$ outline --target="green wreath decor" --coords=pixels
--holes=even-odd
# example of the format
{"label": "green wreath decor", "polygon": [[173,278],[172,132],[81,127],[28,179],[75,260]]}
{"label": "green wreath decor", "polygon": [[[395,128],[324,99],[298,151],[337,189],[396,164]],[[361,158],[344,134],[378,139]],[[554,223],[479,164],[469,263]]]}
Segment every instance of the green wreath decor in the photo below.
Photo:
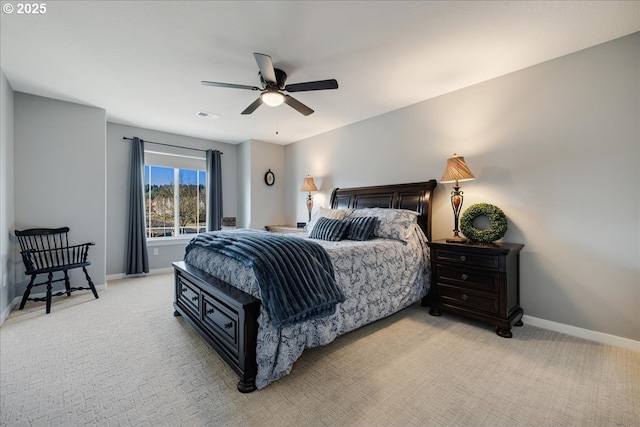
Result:
{"label": "green wreath decor", "polygon": [[[468,239],[472,241],[489,243],[501,239],[505,234],[507,230],[507,220],[503,211],[499,208],[493,205],[485,203],[479,203],[471,206],[464,212],[461,218],[460,227],[461,231]],[[478,229],[474,227],[474,220],[481,216],[486,216],[490,221],[490,227],[483,229]]]}

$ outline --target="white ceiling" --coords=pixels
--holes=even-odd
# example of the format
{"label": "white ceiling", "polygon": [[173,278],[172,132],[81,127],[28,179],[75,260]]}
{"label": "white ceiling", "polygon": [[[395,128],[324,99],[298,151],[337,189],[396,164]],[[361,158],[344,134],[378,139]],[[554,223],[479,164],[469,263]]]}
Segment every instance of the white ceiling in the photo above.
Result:
{"label": "white ceiling", "polygon": [[[599,44],[640,30],[640,1],[406,1],[47,1],[44,15],[1,13],[1,67],[14,90],[103,108],[112,122],[236,144],[249,139],[285,144],[306,138]],[[336,78],[340,89],[291,94],[296,98],[316,111],[306,118],[285,104],[275,108],[263,105],[251,115],[240,114],[259,94],[253,91],[201,86],[201,80],[260,86],[253,51],[271,55],[275,66],[288,73],[288,83]],[[199,110],[221,115],[214,120],[195,116]]]}

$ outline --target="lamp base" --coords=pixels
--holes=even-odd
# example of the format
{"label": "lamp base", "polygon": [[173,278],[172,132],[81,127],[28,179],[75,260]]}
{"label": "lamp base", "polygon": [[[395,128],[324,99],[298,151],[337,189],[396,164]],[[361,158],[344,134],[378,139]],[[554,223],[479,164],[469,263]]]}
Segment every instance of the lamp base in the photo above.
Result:
{"label": "lamp base", "polygon": [[313,199],[311,193],[309,192],[306,202],[308,211],[308,221],[311,222],[311,218],[313,206]]}
{"label": "lamp base", "polygon": [[446,242],[449,243],[464,243],[468,241],[468,239],[458,235],[455,235],[451,237],[446,239]]}

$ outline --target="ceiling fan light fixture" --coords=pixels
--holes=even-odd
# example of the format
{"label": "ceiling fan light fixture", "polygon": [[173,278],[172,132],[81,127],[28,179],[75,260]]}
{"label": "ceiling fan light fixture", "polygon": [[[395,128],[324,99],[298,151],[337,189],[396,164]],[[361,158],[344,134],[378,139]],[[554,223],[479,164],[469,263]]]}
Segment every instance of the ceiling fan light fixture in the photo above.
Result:
{"label": "ceiling fan light fixture", "polygon": [[260,91],[260,95],[246,108],[240,114],[245,115],[251,114],[259,107],[263,104],[273,107],[276,107],[284,103],[306,117],[315,111],[290,95],[280,92],[303,92],[335,89],[339,88],[336,79],[330,79],[304,82],[295,84],[285,85],[287,73],[280,69],[274,68],[272,58],[268,55],[258,53],[254,53],[254,58],[258,66],[261,87],[201,80],[201,84],[208,86],[221,87],[256,91]]}
{"label": "ceiling fan light fixture", "polygon": [[276,90],[268,90],[264,92],[260,95],[262,100],[266,105],[274,107],[281,105],[284,101],[284,95]]}

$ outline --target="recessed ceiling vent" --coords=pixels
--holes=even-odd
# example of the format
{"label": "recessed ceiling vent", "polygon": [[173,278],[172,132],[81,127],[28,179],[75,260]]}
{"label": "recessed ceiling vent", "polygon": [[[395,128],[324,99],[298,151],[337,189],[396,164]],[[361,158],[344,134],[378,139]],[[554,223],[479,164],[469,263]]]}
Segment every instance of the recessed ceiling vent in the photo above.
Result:
{"label": "recessed ceiling vent", "polygon": [[220,117],[220,115],[203,111],[199,111],[195,114],[198,116],[203,118],[216,119]]}

